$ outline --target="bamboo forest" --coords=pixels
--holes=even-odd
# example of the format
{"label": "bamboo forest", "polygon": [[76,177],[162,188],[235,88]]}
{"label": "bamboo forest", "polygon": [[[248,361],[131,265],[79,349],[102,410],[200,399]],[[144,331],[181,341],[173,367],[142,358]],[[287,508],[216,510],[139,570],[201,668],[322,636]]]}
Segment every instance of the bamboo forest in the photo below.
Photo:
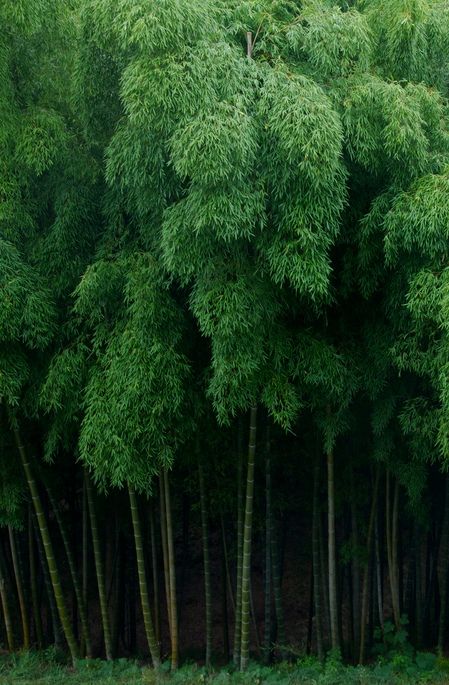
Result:
{"label": "bamboo forest", "polygon": [[56,669],[58,682],[153,683],[162,678],[194,683],[344,683],[449,682],[449,2],[445,0],[0,0],[0,683],[43,682],[25,668]]}

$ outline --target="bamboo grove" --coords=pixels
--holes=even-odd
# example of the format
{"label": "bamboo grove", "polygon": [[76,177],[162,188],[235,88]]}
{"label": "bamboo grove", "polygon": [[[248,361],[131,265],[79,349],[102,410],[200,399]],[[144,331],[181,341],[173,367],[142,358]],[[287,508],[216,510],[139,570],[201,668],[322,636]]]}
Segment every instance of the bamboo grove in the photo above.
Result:
{"label": "bamboo grove", "polygon": [[230,661],[244,671],[251,657],[270,661],[333,648],[355,663],[371,659],[374,645],[407,629],[412,644],[444,652],[449,646],[449,265],[449,142],[448,129],[449,5],[443,0],[105,0],[1,0],[0,13],[0,640],[7,650],[55,645],[73,658],[141,654],[157,668],[163,660]]}

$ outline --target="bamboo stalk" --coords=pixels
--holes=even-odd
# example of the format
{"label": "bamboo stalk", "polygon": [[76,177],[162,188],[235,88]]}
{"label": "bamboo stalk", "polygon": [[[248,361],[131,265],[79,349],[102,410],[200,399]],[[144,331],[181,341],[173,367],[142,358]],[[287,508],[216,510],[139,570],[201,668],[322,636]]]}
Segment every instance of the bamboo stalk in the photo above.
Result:
{"label": "bamboo stalk", "polygon": [[146,637],[154,668],[158,669],[160,665],[160,659],[159,650],[154,631],[150,607],[149,596],[145,565],[141,528],[136,495],[133,487],[128,484],[128,489],[132,516],[138,575],[142,610],[144,621]]}
{"label": "bamboo stalk", "polygon": [[14,632],[11,616],[4,572],[4,563],[3,554],[0,545],[0,596],[7,639],[8,647],[9,652],[13,652],[15,647]]}
{"label": "bamboo stalk", "polygon": [[323,619],[322,611],[321,584],[321,570],[319,540],[319,487],[320,465],[319,456],[318,454],[315,462],[314,475],[313,506],[312,539],[312,550],[314,581],[313,585],[314,591],[315,625],[316,635],[317,651],[319,660],[323,661],[324,657],[323,636],[323,627],[322,623]]}
{"label": "bamboo stalk", "polygon": [[271,620],[271,587],[272,581],[271,577],[272,573],[271,546],[271,474],[270,443],[269,426],[267,423],[266,434],[265,493],[265,567],[264,590],[264,654],[266,663],[270,663],[272,647],[271,642],[272,629]]}
{"label": "bamboo stalk", "polygon": [[242,581],[243,559],[243,479],[242,475],[243,465],[243,456],[240,447],[241,439],[240,441],[241,425],[239,425],[238,465],[237,480],[237,548],[236,591],[235,616],[234,642],[233,653],[233,661],[236,666],[240,667],[241,632],[242,622]]}
{"label": "bamboo stalk", "polygon": [[8,530],[12,563],[20,610],[23,635],[23,650],[29,650],[30,646],[30,635],[27,609],[25,599],[22,579],[17,552],[14,532],[11,526],[8,526]]}
{"label": "bamboo stalk", "polygon": [[28,505],[28,546],[29,566],[30,584],[32,605],[33,611],[34,631],[38,649],[42,649],[43,645],[43,633],[41,617],[39,606],[37,586],[35,550],[32,515],[30,505]]}
{"label": "bamboo stalk", "polygon": [[251,555],[252,526],[253,514],[254,480],[256,442],[257,416],[257,406],[252,406],[250,413],[250,421],[249,438],[247,484],[244,527],[243,550],[242,581],[242,604],[241,637],[240,670],[245,671],[248,665],[249,659],[250,623],[250,577]]}
{"label": "bamboo stalk", "polygon": [[71,655],[72,661],[75,666],[79,653],[78,648],[67,611],[52,543],[50,536],[47,522],[41,501],[36,482],[32,473],[31,466],[27,458],[24,446],[16,423],[13,428],[16,443],[22,463],[33,502],[47,562],[52,586],[60,620]]}
{"label": "bamboo stalk", "polygon": [[165,494],[164,483],[162,474],[159,479],[160,493],[160,516],[161,538],[163,557],[164,578],[165,592],[167,608],[168,623],[171,642],[172,638],[171,604],[170,579],[169,572],[168,549],[166,516]]}
{"label": "bamboo stalk", "polygon": [[85,470],[85,480],[87,500],[91,526],[91,532],[94,554],[94,560],[95,564],[102,622],[103,628],[106,659],[109,661],[113,659],[112,644],[110,625],[107,603],[104,570],[104,566],[102,557],[100,540],[98,530],[97,516],[96,515],[93,489],[91,483],[89,476]]}
{"label": "bamboo stalk", "polygon": [[333,450],[329,450],[327,456],[328,486],[328,566],[329,588],[329,598],[331,626],[331,643],[333,649],[339,649],[340,645],[338,625],[337,574],[336,559],[335,520],[335,503],[334,480],[334,455]]}
{"label": "bamboo stalk", "polygon": [[212,635],[212,601],[211,584],[210,561],[208,531],[208,522],[206,498],[205,492],[204,477],[201,461],[198,462],[199,483],[201,515],[203,546],[204,575],[205,597],[206,632],[205,657],[205,664],[208,668],[211,663]]}
{"label": "bamboo stalk", "polygon": [[172,670],[176,670],[178,666],[179,655],[178,636],[177,601],[176,586],[176,581],[175,562],[172,521],[171,504],[169,481],[167,469],[164,469],[163,478],[164,476],[164,486],[166,513],[167,537],[168,562],[169,566],[170,602],[171,632],[171,640],[172,644],[171,663]]}
{"label": "bamboo stalk", "polygon": [[82,589],[79,580],[74,557],[72,551],[68,538],[67,532],[56,502],[49,486],[46,486],[48,495],[60,532],[67,560],[78,607],[83,639],[87,658],[92,658],[92,647],[90,637],[86,611]]}
{"label": "bamboo stalk", "polygon": [[161,640],[160,629],[160,622],[159,591],[158,569],[157,556],[156,537],[153,506],[151,503],[150,508],[150,529],[152,564],[153,595],[154,603],[154,619],[156,640],[159,646],[159,653],[160,651],[160,644]]}
{"label": "bamboo stalk", "polygon": [[368,608],[370,572],[371,543],[372,539],[378,494],[380,477],[380,470],[377,469],[372,498],[368,529],[366,546],[368,555],[367,565],[364,572],[362,588],[362,604],[361,611],[360,634],[359,663],[362,664],[364,660],[365,645],[366,639],[366,627],[368,615]]}

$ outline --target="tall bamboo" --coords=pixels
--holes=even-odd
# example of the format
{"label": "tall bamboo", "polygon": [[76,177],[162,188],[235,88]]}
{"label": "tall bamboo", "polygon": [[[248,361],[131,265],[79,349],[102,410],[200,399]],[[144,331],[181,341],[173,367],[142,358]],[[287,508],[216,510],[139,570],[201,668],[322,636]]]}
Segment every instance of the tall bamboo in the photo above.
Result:
{"label": "tall bamboo", "polygon": [[265,567],[264,590],[264,656],[267,663],[271,662],[271,635],[272,631],[271,622],[271,572],[272,568],[271,553],[271,519],[272,515],[271,510],[271,461],[270,448],[269,427],[267,424],[266,447],[265,480]]}
{"label": "tall bamboo", "polygon": [[8,594],[6,586],[6,582],[4,572],[4,560],[0,544],[0,597],[2,608],[7,640],[9,652],[13,652],[15,647],[14,632],[8,598]]}
{"label": "tall bamboo", "polygon": [[128,485],[134,535],[137,565],[141,603],[147,641],[151,656],[154,668],[159,668],[160,664],[160,657],[159,650],[154,631],[149,600],[148,584],[147,582],[141,528],[136,495],[133,487]]}
{"label": "tall bamboo", "polygon": [[250,417],[248,460],[245,513],[244,526],[242,579],[242,603],[241,626],[241,642],[240,665],[241,672],[247,669],[249,658],[250,626],[250,581],[251,551],[253,508],[254,482],[257,418],[257,406],[251,406]]}
{"label": "tall bamboo", "polygon": [[321,572],[319,538],[320,515],[319,512],[319,491],[320,469],[320,462],[318,455],[315,461],[314,474],[313,499],[312,545],[312,551],[314,582],[313,581],[314,602],[315,624],[317,651],[319,660],[323,661],[324,657],[323,634],[323,616],[322,603]]}
{"label": "tall bamboo", "polygon": [[150,509],[150,537],[152,564],[153,595],[154,605],[154,622],[156,639],[159,646],[159,652],[160,650],[160,623],[159,590],[158,567],[157,558],[156,535],[155,529],[154,512],[153,504],[151,502]]}
{"label": "tall bamboo", "polygon": [[94,498],[93,490],[90,478],[85,470],[85,484],[91,527],[91,532],[95,564],[100,605],[100,609],[103,628],[106,659],[111,661],[113,658],[112,643],[109,617],[107,603],[104,569],[104,565],[102,556]]}
{"label": "tall bamboo", "polygon": [[238,457],[237,484],[237,558],[236,581],[235,618],[233,656],[233,661],[236,666],[240,666],[241,632],[242,592],[243,543],[243,477],[242,473],[243,469],[243,458],[240,435],[241,431],[241,424],[239,424]]}
{"label": "tall bamboo", "polygon": [[62,649],[62,645],[63,639],[61,631],[61,626],[50,577],[48,566],[42,541],[35,515],[33,517],[33,526],[35,535],[35,539],[46,592],[50,616],[53,634],[54,644],[58,650]]}
{"label": "tall bamboo", "polygon": [[77,603],[82,631],[82,636],[85,647],[86,657],[91,659],[92,655],[92,647],[91,643],[85,603],[81,586],[76,568],[76,564],[69,541],[66,529],[56,502],[50,488],[47,483],[47,492],[60,532],[68,564]]}
{"label": "tall bamboo", "polygon": [[364,660],[366,636],[366,626],[368,617],[369,599],[369,586],[371,566],[370,562],[373,531],[376,512],[380,477],[380,469],[377,469],[372,497],[366,545],[368,560],[364,571],[362,587],[362,599],[361,610],[360,633],[359,658],[359,663],[362,664]]}
{"label": "tall bamboo", "polygon": [[176,670],[178,666],[179,655],[178,634],[177,596],[176,589],[176,582],[175,561],[172,520],[171,503],[169,480],[168,471],[164,468],[163,476],[164,482],[165,508],[167,531],[168,571],[169,569],[170,603],[171,635],[171,666],[172,670]]}
{"label": "tall bamboo", "polygon": [[39,606],[37,584],[35,548],[33,523],[31,510],[31,506],[28,504],[28,546],[29,568],[31,598],[33,611],[34,631],[34,635],[38,649],[42,649],[43,645],[43,634],[41,616]]}
{"label": "tall bamboo", "polygon": [[30,647],[30,633],[29,628],[28,613],[25,598],[21,571],[18,559],[15,536],[12,527],[8,525],[8,530],[10,545],[12,563],[20,610],[23,635],[23,648],[27,651]]}
{"label": "tall bamboo", "polygon": [[[360,567],[358,554],[359,538],[357,514],[354,496],[351,497],[351,531],[353,552],[351,562],[352,597],[353,617],[353,634],[354,654],[356,654],[356,650],[360,643],[360,620],[361,616],[360,607]],[[353,496],[355,492],[354,474],[353,468],[351,468],[351,487]]]}
{"label": "tall bamboo", "polygon": [[160,517],[161,539],[163,559],[164,579],[165,593],[166,599],[168,623],[170,636],[170,642],[171,640],[172,631],[171,620],[171,603],[170,580],[169,572],[168,549],[167,533],[166,514],[164,479],[162,473],[159,478],[160,494]]}
{"label": "tall bamboo", "polygon": [[212,601],[211,580],[210,563],[207,508],[204,479],[203,469],[200,459],[198,463],[199,482],[200,498],[203,548],[204,574],[205,598],[205,615],[206,619],[205,650],[205,664],[208,668],[211,663],[212,635]]}
{"label": "tall bamboo", "polygon": [[440,610],[438,630],[438,642],[437,646],[439,655],[443,654],[446,623],[448,595],[449,548],[449,474],[446,474],[445,481],[445,491],[444,510],[440,543],[438,557],[438,568],[437,566],[440,597]]}
{"label": "tall bamboo", "polygon": [[390,471],[386,472],[386,518],[385,522],[386,532],[388,571],[392,602],[394,623],[398,630],[400,626],[399,586],[397,559],[398,503],[398,484],[396,480],[393,498],[393,509],[391,506],[391,480]]}
{"label": "tall bamboo", "polygon": [[15,422],[13,429],[16,443],[23,467],[35,510],[38,524],[43,544],[52,586],[60,620],[73,662],[75,664],[79,654],[78,647],[67,611],[51,539],[45,514],[43,509],[41,500],[28,458],[20,434],[17,424]]}
{"label": "tall bamboo", "polygon": [[335,500],[334,477],[334,454],[332,448],[327,452],[328,492],[328,567],[329,589],[329,598],[331,626],[331,643],[333,649],[339,649],[340,645],[338,623],[339,625],[338,614],[337,585],[336,543],[335,534]]}

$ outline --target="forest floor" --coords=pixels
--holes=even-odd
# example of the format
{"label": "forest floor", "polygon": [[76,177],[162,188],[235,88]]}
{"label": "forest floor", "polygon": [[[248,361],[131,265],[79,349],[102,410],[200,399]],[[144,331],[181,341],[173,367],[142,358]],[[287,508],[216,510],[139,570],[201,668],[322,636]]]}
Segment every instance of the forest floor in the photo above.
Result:
{"label": "forest floor", "polygon": [[150,668],[129,660],[122,659],[114,662],[105,662],[100,660],[80,661],[75,670],[60,663],[51,651],[41,653],[27,653],[19,655],[0,657],[0,685],[238,685],[411,685],[419,683],[449,685],[449,660],[437,660],[434,655],[425,653],[417,655],[413,658],[397,655],[389,660],[380,661],[366,667],[345,666],[338,659],[330,657],[323,666],[311,656],[298,660],[295,664],[285,663],[272,667],[265,667],[255,663],[243,674],[225,668],[208,672],[203,668],[193,665],[182,666],[175,674],[170,674],[168,664],[157,674]]}

